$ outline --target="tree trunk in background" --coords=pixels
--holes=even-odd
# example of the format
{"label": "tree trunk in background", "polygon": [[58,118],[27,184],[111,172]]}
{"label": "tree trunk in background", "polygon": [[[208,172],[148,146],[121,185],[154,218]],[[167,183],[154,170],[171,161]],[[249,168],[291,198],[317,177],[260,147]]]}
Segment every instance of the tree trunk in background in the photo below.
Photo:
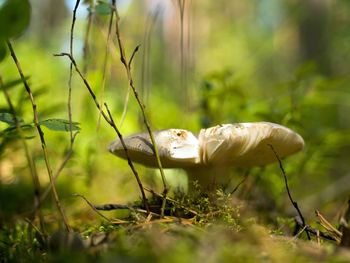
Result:
{"label": "tree trunk in background", "polygon": [[299,0],[300,10],[300,16],[298,20],[299,41],[301,56],[303,62],[310,61],[315,61],[318,65],[321,73],[328,75],[331,74],[331,65],[329,50],[330,33],[329,26],[330,10],[329,1],[325,0]]}
{"label": "tree trunk in background", "polygon": [[32,7],[31,28],[37,35],[41,42],[45,42],[51,39],[54,34],[54,32],[63,21],[64,23],[66,17],[70,16],[70,12],[64,0],[31,0]]}

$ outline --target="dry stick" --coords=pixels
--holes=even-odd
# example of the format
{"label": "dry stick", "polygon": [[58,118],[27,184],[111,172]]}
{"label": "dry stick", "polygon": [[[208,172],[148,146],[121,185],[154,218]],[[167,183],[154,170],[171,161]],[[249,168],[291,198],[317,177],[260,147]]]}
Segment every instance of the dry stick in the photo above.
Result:
{"label": "dry stick", "polygon": [[[304,226],[296,235],[295,234],[293,238],[297,239],[305,230],[307,227],[308,226]],[[316,232],[318,233],[318,237],[319,235],[318,230]]]}
{"label": "dry stick", "polygon": [[309,225],[305,225],[301,220],[300,218],[296,217],[295,220],[296,225],[301,228],[304,229],[305,227],[305,231],[308,233],[310,233],[316,236],[318,235],[323,238],[332,241],[337,241],[337,239],[330,235],[321,231],[317,230],[313,228]]}
{"label": "dry stick", "polygon": [[[129,102],[130,94],[130,89],[131,89],[128,85],[127,91],[125,95],[124,104],[122,115],[120,119],[119,126],[121,127],[123,125],[127,112],[127,110]],[[116,0],[112,0],[112,7],[115,8],[116,6]],[[117,21],[118,19],[118,14],[117,16]],[[112,13],[114,13],[113,10]]]}
{"label": "dry stick", "polygon": [[[70,67],[68,85],[68,95],[67,104],[68,112],[69,124],[70,140],[70,144],[69,149],[64,159],[60,165],[56,173],[53,178],[55,184],[58,177],[72,156],[73,154],[73,147],[77,133],[73,134],[72,113],[71,105],[72,83],[72,64],[71,62]],[[77,0],[73,11],[73,15],[70,34],[70,53],[72,57],[73,55],[73,45],[74,29],[76,18],[76,14],[78,6],[79,6],[80,0]],[[40,203],[42,203],[46,198],[52,187],[51,183],[40,198]]]}
{"label": "dry stick", "polygon": [[150,59],[149,60],[150,53],[151,33],[158,17],[160,12],[160,6],[158,5],[155,10],[154,14],[149,14],[146,21],[146,25],[143,40],[143,51],[142,55],[141,76],[141,88],[141,96],[145,102],[146,106],[148,103],[149,99],[148,94],[148,90],[150,86],[149,80],[150,70],[150,63],[149,65]]}
{"label": "dry stick", "polygon": [[24,137],[23,131],[18,120],[16,111],[13,105],[10,97],[7,90],[3,87],[3,83],[0,75],[0,86],[3,91],[10,110],[13,115],[13,116],[15,123],[16,128],[21,140],[25,153],[26,158],[30,171],[31,174],[34,187],[34,217],[37,211],[38,212],[41,231],[44,233],[45,232],[43,215],[42,214],[40,204],[40,188],[41,190],[40,182],[34,162],[29,150],[26,142]]}
{"label": "dry stick", "polygon": [[138,206],[133,206],[121,204],[104,204],[102,205],[93,205],[94,208],[98,210],[107,211],[122,209],[126,209],[131,210],[129,209],[141,208]]}
{"label": "dry stick", "polygon": [[144,100],[146,105],[148,104],[148,98],[146,97],[146,93],[145,88],[146,90],[145,84],[147,80],[146,79],[146,70],[147,70],[146,65],[148,66],[148,63],[145,61],[148,60],[148,50],[149,40],[150,40],[148,36],[150,34],[149,30],[150,32],[151,25],[150,27],[151,22],[149,22],[151,15],[152,14],[148,14],[147,18],[146,18],[144,35],[143,36],[143,50],[142,54],[141,71],[141,77],[140,86],[141,96],[143,100]]}
{"label": "dry stick", "polygon": [[108,115],[102,110],[100,105],[95,94],[94,93],[90,85],[84,76],[83,76],[74,59],[70,54],[66,53],[63,53],[59,54],[54,54],[54,56],[66,56],[69,58],[78,74],[83,81],[91,96],[95,103],[95,104],[99,111],[101,111],[102,116],[109,125],[114,129],[118,136],[122,144],[129,165],[136,179],[140,189],[145,207],[148,212],[149,208],[147,200],[145,193],[143,189],[142,183],[138,174],[130,158],[128,150],[125,143],[122,135],[117,127],[109,110],[106,103],[105,104],[107,111]]}
{"label": "dry stick", "polygon": [[238,189],[245,181],[248,177],[249,173],[246,173],[243,178],[236,186],[230,193],[231,195],[235,193]]}
{"label": "dry stick", "polygon": [[26,218],[24,218],[25,221],[38,233],[40,233],[38,234],[42,237],[45,237],[46,236],[45,232],[39,230],[33,223],[30,219]]}
{"label": "dry stick", "polygon": [[140,190],[142,194],[143,200],[147,213],[150,213],[149,205],[146,197],[142,183],[138,175],[128,154],[127,146],[126,146],[122,136],[118,129],[117,128],[107,104],[108,103],[104,103],[104,105],[106,109],[110,120],[117,133],[120,140],[124,149],[128,162],[128,163],[132,170],[137,180]]}
{"label": "dry stick", "polygon": [[[116,32],[118,43],[118,44],[120,51],[120,58],[127,71],[128,72],[127,66],[126,65],[126,59],[124,51],[125,50],[121,48],[121,43],[119,33],[119,15],[117,11],[116,0],[112,0],[112,7],[113,7],[116,14]],[[131,88],[129,84],[125,98],[124,102],[124,106],[122,116],[120,121],[120,125],[121,127],[123,123],[127,112],[127,108],[130,96],[130,90]],[[129,75],[127,72],[128,80],[130,83]],[[124,64],[123,62],[123,58],[125,62]]]}
{"label": "dry stick", "polygon": [[144,104],[141,101],[134,85],[132,76],[131,71],[131,67],[132,61],[135,55],[139,48],[139,46],[136,47],[133,52],[129,61],[127,61],[123,45],[120,34],[119,27],[119,22],[120,18],[117,11],[117,7],[114,0],[114,11],[116,14],[116,32],[117,38],[120,54],[120,59],[126,70],[129,84],[134,94],[134,96],[138,103],[142,113],[144,123],[148,131],[154,150],[155,155],[160,172],[163,184],[163,202],[161,210],[161,216],[164,216],[164,211],[166,203],[166,196],[168,191],[167,187],[166,180],[159,155],[158,149],[154,138],[153,133],[150,127],[150,125],[146,116]]}
{"label": "dry stick", "polygon": [[[58,168],[56,172],[53,177],[55,184],[57,179],[63,170],[65,166],[70,159],[73,153],[73,148],[70,148],[64,159]],[[40,204],[45,200],[49,193],[51,189],[51,183],[45,190],[40,197],[39,204]],[[77,132],[73,134],[73,143],[74,143],[76,136],[79,132]]]}
{"label": "dry stick", "polygon": [[[102,79],[101,98],[101,103],[103,103],[104,99],[105,88],[106,80],[107,61],[108,60],[110,36],[111,35],[113,19],[114,12],[111,12],[110,17],[108,31],[106,43],[104,61],[103,66]],[[101,121],[101,111],[99,114],[98,120],[97,129],[99,129]]]}
{"label": "dry stick", "polygon": [[73,196],[80,197],[85,200],[85,201],[96,213],[109,222],[113,221],[112,220],[105,216],[101,213],[98,210],[87,198],[84,198],[86,197],[80,194],[73,194]]}
{"label": "dry stick", "polygon": [[[55,183],[65,166],[73,155],[73,146],[75,141],[76,135],[79,133],[77,132],[73,134],[72,123],[71,97],[72,87],[72,64],[70,64],[70,69],[68,85],[68,100],[67,104],[68,108],[69,126],[70,138],[70,145],[69,149],[62,162],[59,166],[54,176],[53,175],[54,183]],[[73,17],[71,26],[70,37],[70,53],[73,57],[73,39],[74,33],[73,35],[75,25],[77,8],[78,8],[80,0],[77,0],[76,4],[73,11]],[[41,204],[46,198],[48,195],[52,187],[51,183],[46,189],[45,191],[40,197],[39,203]]]}
{"label": "dry stick", "polygon": [[323,216],[321,214],[318,210],[315,210],[315,213],[319,220],[321,225],[322,226],[329,232],[333,234],[335,236],[339,237],[339,242],[342,236],[342,232],[341,232],[337,229]]}
{"label": "dry stick", "polygon": [[[294,201],[292,197],[289,189],[287,177],[281,161],[279,156],[271,144],[268,144],[269,148],[270,147],[279,163],[279,166],[281,170],[284,177],[285,186],[286,188],[289,199],[296,210],[304,226],[306,225],[304,218],[298,206],[297,202]],[[311,240],[308,230],[306,230],[306,235],[307,233],[308,240]]]}
{"label": "dry stick", "polygon": [[[70,64],[69,78],[68,87],[69,87],[68,92],[68,113],[70,128],[70,142],[71,146],[69,147],[73,148],[73,141],[74,143],[73,134],[72,114],[71,103],[72,83],[72,76],[73,66],[71,62]],[[74,57],[73,52],[74,48],[73,47],[74,28],[76,19],[76,14],[78,6],[79,6],[80,0],[77,0],[73,11],[73,15],[70,33],[70,54],[73,58]]]}
{"label": "dry stick", "polygon": [[184,15],[186,0],[178,0],[177,2],[179,7],[180,19],[180,41],[181,61],[181,87],[186,90],[185,91],[184,93],[186,97],[185,98],[187,108],[188,106],[188,95],[186,79],[186,66],[184,50]]}
{"label": "dry stick", "polygon": [[92,0],[90,0],[89,3],[89,11],[87,20],[88,20],[84,37],[83,56],[84,65],[83,66],[83,74],[86,74],[87,72],[87,64],[88,66],[87,60],[89,52],[89,39],[92,22],[93,12],[92,13],[94,1]]}
{"label": "dry stick", "polygon": [[36,128],[38,132],[41,143],[42,148],[48,175],[49,177],[55,202],[64,223],[67,231],[71,231],[66,217],[62,208],[56,188],[54,180],[52,174],[52,170],[49,161],[44,134],[39,123],[37,108],[32,92],[25,78],[19,62],[17,58],[11,43],[7,40],[7,45],[10,51],[11,56],[15,63],[27,93],[30,99],[32,107],[34,118],[34,123]]}
{"label": "dry stick", "polygon": [[149,212],[149,213],[141,207],[136,205],[132,206],[134,205],[115,204],[108,204],[98,205],[94,205],[90,204],[93,206],[94,210],[103,211],[107,211],[125,209],[129,209],[127,210],[143,213],[145,213],[151,216],[156,216],[160,218],[162,216],[154,212]]}

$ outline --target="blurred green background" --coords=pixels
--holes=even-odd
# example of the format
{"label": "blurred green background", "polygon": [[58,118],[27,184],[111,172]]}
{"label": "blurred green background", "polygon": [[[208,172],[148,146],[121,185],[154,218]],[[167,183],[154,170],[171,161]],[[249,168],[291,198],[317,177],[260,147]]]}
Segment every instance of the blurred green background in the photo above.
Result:
{"label": "blurred green background", "polygon": [[[153,130],[172,128],[183,128],[197,133],[202,128],[224,123],[259,121],[269,121],[288,126],[302,135],[306,144],[304,151],[283,161],[289,179],[291,192],[308,219],[313,217],[313,210],[318,209],[335,220],[350,195],[350,77],[350,6],[348,1],[276,0],[248,0],[186,1],[182,13],[178,1],[162,0],[117,1],[122,38],[128,58],[137,44],[141,44],[140,51],[136,54],[132,68],[135,85],[143,100]],[[135,179],[125,160],[118,159],[107,151],[107,146],[116,136],[112,129],[102,119],[99,123],[99,113],[78,75],[73,74],[72,112],[74,121],[80,122],[81,130],[74,145],[74,154],[57,181],[60,197],[69,218],[84,214],[95,215],[80,199],[73,197],[73,193],[83,194],[93,203],[127,203],[138,199],[140,195]],[[31,0],[31,20],[28,29],[19,37],[12,41],[20,62],[34,92],[40,119],[55,118],[68,119],[67,106],[69,67],[69,60],[52,54],[68,51],[72,11],[75,1],[51,0]],[[106,101],[121,131],[125,135],[145,130],[136,100],[130,95],[124,122],[120,124],[125,106],[128,87],[125,70],[119,60],[119,53],[113,27],[110,44],[106,47],[109,18],[102,10],[95,10],[96,3],[92,0],[81,4],[78,9],[74,40],[74,55],[101,102]],[[0,219],[10,219],[30,210],[33,203],[33,186],[21,144],[18,140],[10,140],[2,135],[0,163]],[[262,169],[255,167],[237,195],[248,202],[246,206],[269,215],[295,215],[286,194],[282,175],[277,163]],[[69,133],[52,131],[44,128],[50,160],[55,172],[69,147]],[[31,106],[22,86],[18,86],[8,91],[25,123],[31,123],[33,118]],[[28,141],[38,170],[42,187],[46,188],[48,180],[38,136]],[[161,181],[158,172],[138,165],[137,169],[144,183],[161,192]],[[5,84],[19,77],[11,57],[7,56],[0,64],[0,74]],[[183,171],[165,171],[174,190],[177,185],[186,186],[186,176]],[[232,184],[239,183],[245,171],[232,169]],[[102,92],[104,56],[107,48],[106,90]],[[1,112],[9,112],[5,99],[0,96]],[[86,38],[89,10],[91,14],[90,34]],[[50,215],[52,203],[47,201],[45,213]],[[6,129],[8,124],[0,123],[1,130]],[[36,135],[35,130],[29,130],[28,135]]]}

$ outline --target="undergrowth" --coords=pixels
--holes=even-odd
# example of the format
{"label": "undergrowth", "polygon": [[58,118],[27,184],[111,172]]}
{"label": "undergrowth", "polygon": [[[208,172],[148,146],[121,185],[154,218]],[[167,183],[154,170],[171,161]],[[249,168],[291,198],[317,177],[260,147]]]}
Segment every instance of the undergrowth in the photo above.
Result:
{"label": "undergrowth", "polygon": [[242,205],[235,205],[233,196],[221,190],[211,194],[204,194],[200,191],[195,191],[189,195],[178,192],[166,208],[166,215],[160,219],[158,212],[162,203],[160,197],[154,196],[148,201],[153,212],[148,216],[140,209],[142,202],[133,203],[123,217],[116,211],[120,221],[113,219],[109,222],[105,220],[98,222],[98,214],[92,221],[87,218],[82,224],[72,225],[74,232],[67,232],[63,229],[53,231],[51,235],[45,236],[28,221],[18,219],[11,223],[7,222],[2,225],[0,235],[0,254],[3,262],[26,262],[30,261],[41,262],[111,262],[203,262],[253,262],[261,261],[276,262],[293,262],[318,261],[340,262],[350,258],[349,252],[336,247],[330,242],[315,238],[311,241],[307,241],[305,236],[301,238],[286,235],[286,232],[292,233],[295,226],[292,220],[280,218],[274,224],[267,227],[257,222],[257,217],[241,218],[240,212],[248,209]]}

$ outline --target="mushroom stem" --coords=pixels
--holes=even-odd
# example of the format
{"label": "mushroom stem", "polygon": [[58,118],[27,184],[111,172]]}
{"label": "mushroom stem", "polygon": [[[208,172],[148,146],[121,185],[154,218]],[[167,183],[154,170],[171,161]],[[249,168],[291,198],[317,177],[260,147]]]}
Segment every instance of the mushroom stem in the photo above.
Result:
{"label": "mushroom stem", "polygon": [[225,165],[219,165],[215,166],[210,166],[190,167],[185,169],[188,175],[188,190],[191,191],[197,183],[200,187],[200,190],[207,191],[211,191],[221,186],[225,186],[229,184],[230,180],[230,167]]}

